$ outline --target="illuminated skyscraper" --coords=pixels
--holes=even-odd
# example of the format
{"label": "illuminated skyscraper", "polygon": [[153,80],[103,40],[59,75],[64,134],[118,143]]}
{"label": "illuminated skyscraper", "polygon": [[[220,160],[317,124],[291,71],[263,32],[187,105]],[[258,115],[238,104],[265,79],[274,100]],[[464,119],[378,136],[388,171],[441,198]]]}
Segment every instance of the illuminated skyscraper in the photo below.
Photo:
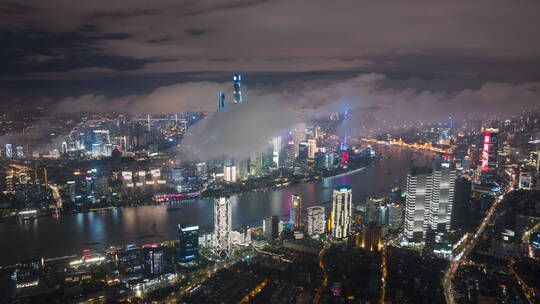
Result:
{"label": "illuminated skyscraper", "polygon": [[367,200],[366,201],[366,210],[364,222],[367,224],[373,223],[378,224],[383,224],[384,220],[381,215],[381,208],[384,207],[384,198],[371,198]]}
{"label": "illuminated skyscraper", "polygon": [[490,185],[493,183],[497,168],[498,162],[498,141],[499,130],[497,129],[483,128],[482,131],[484,136],[483,141],[481,161],[481,183],[484,185]]}
{"label": "illuminated skyscraper", "polygon": [[5,147],[5,152],[6,158],[12,158],[13,156],[13,152],[12,145],[10,144],[6,144]]}
{"label": "illuminated skyscraper", "polygon": [[447,163],[437,164],[437,168],[433,172],[433,185],[429,209],[429,227],[434,231],[445,232],[449,230],[451,225],[451,220],[454,198],[455,185],[457,174],[455,170]]}
{"label": "illuminated skyscraper", "polygon": [[341,160],[342,164],[347,164],[349,160],[348,143],[348,123],[349,113],[348,108],[345,108],[343,114],[342,122],[343,132],[343,136],[341,142],[340,148],[341,152]]}
{"label": "illuminated skyscraper", "polygon": [[402,217],[403,211],[401,206],[395,203],[392,203],[387,205],[388,209],[388,227],[392,229],[398,229],[401,225],[402,221]]}
{"label": "illuminated skyscraper", "polygon": [[285,135],[286,141],[284,145],[283,151],[284,155],[283,164],[286,167],[292,167],[294,166],[297,155],[298,149],[298,144],[294,139],[294,134],[293,130],[288,130]]}
{"label": "illuminated skyscraper", "polygon": [[164,254],[163,249],[154,244],[149,247],[145,248],[145,268],[147,275],[154,276],[161,275],[164,271]]}
{"label": "illuminated skyscraper", "polygon": [[24,150],[22,146],[17,146],[16,149],[16,154],[17,158],[21,159],[24,158]]}
{"label": "illuminated skyscraper", "polygon": [[233,87],[234,91],[233,96],[233,100],[234,104],[237,104],[242,103],[241,83],[241,75],[237,74],[233,75]]}
{"label": "illuminated skyscraper", "polygon": [[290,224],[294,226],[294,228],[298,229],[302,227],[302,200],[300,196],[295,194],[291,196],[290,218],[289,220]]}
{"label": "illuminated skyscraper", "polygon": [[281,144],[281,137],[279,136],[277,136],[272,138],[272,158],[273,166],[276,168],[280,166],[280,162]]}
{"label": "illuminated skyscraper", "polygon": [[218,108],[221,112],[222,111],[226,109],[226,100],[225,93],[222,91],[219,92]]}
{"label": "illuminated skyscraper", "polygon": [[178,257],[178,261],[182,263],[188,263],[197,260],[199,253],[199,226],[184,226],[178,225],[178,231],[179,241],[177,249]]}
{"label": "illuminated skyscraper", "polygon": [[342,186],[336,188],[333,192],[332,217],[331,215],[332,237],[335,239],[340,240],[345,238],[349,235],[352,219],[352,191],[350,187],[346,186]]}
{"label": "illuminated skyscraper", "polygon": [[450,229],[456,179],[457,175],[455,170],[451,167],[449,163],[441,163],[434,169],[423,167],[415,167],[407,177],[407,194],[405,212],[405,234],[410,241],[416,243],[424,241],[428,230],[429,229],[440,232],[448,231]]}
{"label": "illuminated skyscraper", "polygon": [[317,151],[317,143],[316,139],[312,138],[310,139],[308,139],[308,157],[309,159],[313,159],[315,158],[315,154]]}
{"label": "illuminated skyscraper", "polygon": [[224,180],[227,182],[236,182],[237,178],[236,166],[229,164],[228,164],[224,166]]}
{"label": "illuminated skyscraper", "polygon": [[306,208],[307,212],[306,224],[307,234],[311,237],[315,237],[324,234],[326,225],[325,212],[325,208],[322,206],[314,206]]}
{"label": "illuminated skyscraper", "polygon": [[231,251],[231,236],[232,224],[231,205],[229,197],[222,197],[214,200],[214,232],[216,236],[216,252],[219,256],[224,257],[230,257]]}
{"label": "illuminated skyscraper", "polygon": [[405,221],[404,226],[405,234],[409,241],[414,242],[420,242],[423,240],[428,227],[427,217],[428,218],[427,210],[429,210],[429,203],[431,199],[433,180],[432,169],[425,167],[413,167],[407,177],[406,193],[407,193],[405,212]]}

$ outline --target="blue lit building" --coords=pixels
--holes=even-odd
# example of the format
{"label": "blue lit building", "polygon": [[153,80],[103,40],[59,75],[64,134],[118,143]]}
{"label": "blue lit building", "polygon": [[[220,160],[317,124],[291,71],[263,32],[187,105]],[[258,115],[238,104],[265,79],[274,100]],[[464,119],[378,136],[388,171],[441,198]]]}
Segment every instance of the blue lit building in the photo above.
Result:
{"label": "blue lit building", "polygon": [[537,233],[532,234],[530,238],[530,240],[531,246],[537,249],[540,249],[540,232],[535,232]]}
{"label": "blue lit building", "polygon": [[199,226],[186,226],[178,225],[178,230],[179,242],[177,248],[177,256],[178,262],[183,263],[188,263],[193,262],[198,260],[199,252]]}

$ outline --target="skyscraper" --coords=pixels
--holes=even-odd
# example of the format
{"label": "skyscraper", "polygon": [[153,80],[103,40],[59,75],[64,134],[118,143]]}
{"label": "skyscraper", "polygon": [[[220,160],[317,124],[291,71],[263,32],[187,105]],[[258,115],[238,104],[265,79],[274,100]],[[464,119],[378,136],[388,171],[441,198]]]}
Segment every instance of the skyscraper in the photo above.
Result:
{"label": "skyscraper", "polygon": [[149,247],[145,248],[145,258],[144,256],[145,264],[145,270],[147,275],[154,276],[161,275],[164,271],[164,254],[163,249],[158,246],[154,244]]}
{"label": "skyscraper", "polygon": [[309,159],[313,159],[315,158],[315,154],[317,151],[317,143],[316,139],[312,138],[310,139],[308,139],[308,157]]}
{"label": "skyscraper", "polygon": [[177,249],[178,255],[178,261],[182,263],[188,263],[194,261],[198,259],[199,251],[199,226],[192,226],[188,225],[184,226],[178,225],[178,231],[179,241]]}
{"label": "skyscraper", "polygon": [[384,198],[371,198],[367,200],[366,201],[366,211],[365,218],[364,222],[367,224],[374,223],[378,224],[382,224],[383,220],[381,217],[381,209],[384,205]]}
{"label": "skyscraper", "polygon": [[270,242],[271,242],[278,238],[279,234],[279,218],[276,216],[270,216],[266,218],[265,218],[263,222],[263,232],[266,239]]}
{"label": "skyscraper", "polygon": [[407,177],[406,191],[407,195],[406,200],[404,229],[406,237],[412,242],[419,242],[423,240],[428,227],[426,210],[429,210],[429,203],[431,198],[433,183],[432,169],[425,167],[413,167]]}
{"label": "skyscraper", "polygon": [[228,164],[224,166],[224,180],[227,182],[236,182],[237,178],[236,166],[235,166],[231,164]]}
{"label": "skyscraper", "polygon": [[261,176],[263,172],[262,173],[263,165],[263,160],[262,153],[258,152],[253,152],[250,154],[249,163],[249,175],[252,176]]}
{"label": "skyscraper", "polygon": [[280,162],[281,144],[281,136],[277,136],[272,138],[272,158],[273,166],[276,168],[280,166]]}
{"label": "skyscraper", "polygon": [[388,227],[392,229],[397,229],[401,226],[402,220],[403,211],[401,206],[395,203],[392,203],[387,205],[388,209]]}
{"label": "skyscraper", "polygon": [[298,152],[298,147],[299,143],[295,141],[295,129],[288,129],[283,134],[283,156],[282,165],[286,167],[293,167],[295,163]]}
{"label": "skyscraper", "polygon": [[382,247],[381,237],[382,231],[381,226],[374,223],[370,223],[369,225],[365,227],[362,234],[362,238],[361,247],[367,250],[372,251],[379,251]]}
{"label": "skyscraper", "polygon": [[469,212],[472,184],[470,180],[464,177],[456,179],[455,186],[455,194],[454,203],[452,207],[452,218],[451,227],[452,229],[465,228],[468,226],[472,219],[469,218]]}
{"label": "skyscraper", "polygon": [[249,159],[241,159],[235,161],[236,171],[236,178],[242,180],[244,180],[248,178],[249,176]]}
{"label": "skyscraper", "polygon": [[481,161],[481,183],[484,185],[491,185],[494,181],[494,177],[496,173],[498,162],[498,141],[499,130],[490,128],[482,128],[483,136],[483,141]]}
{"label": "skyscraper", "polygon": [[233,96],[233,100],[234,104],[237,104],[242,103],[241,83],[241,75],[237,74],[233,75],[233,87],[234,91]]}
{"label": "skyscraper", "polygon": [[289,222],[295,227],[293,228],[300,229],[302,226],[302,200],[300,196],[295,194],[291,196],[290,218]]}
{"label": "skyscraper", "polygon": [[332,216],[331,220],[332,232],[332,238],[339,240],[343,239],[347,237],[350,231],[351,224],[352,218],[352,190],[347,186],[342,186],[336,188],[333,192]]}
{"label": "skyscraper", "polygon": [[214,232],[216,236],[216,253],[222,257],[229,257],[231,253],[231,232],[232,226],[231,211],[231,205],[229,197],[221,197],[214,200]]}
{"label": "skyscraper", "polygon": [[311,237],[316,237],[320,235],[324,234],[326,225],[325,226],[326,221],[325,216],[325,208],[322,206],[307,207],[307,217],[306,222],[307,234]]}
{"label": "skyscraper", "polygon": [[450,230],[452,210],[454,199],[455,183],[457,175],[456,171],[452,168],[449,163],[444,162],[444,163],[437,164],[436,168],[433,172],[433,182],[432,193],[429,208],[429,217],[428,219],[430,228],[435,231],[444,232]]}
{"label": "skyscraper", "polygon": [[6,158],[12,158],[13,156],[13,152],[12,145],[10,144],[6,144],[5,147],[5,154]]}
{"label": "skyscraper", "polygon": [[343,132],[343,136],[341,142],[340,148],[341,152],[341,160],[342,164],[347,164],[349,160],[348,143],[348,123],[349,113],[348,108],[345,108],[343,114],[342,122]]}
{"label": "skyscraper", "polygon": [[410,241],[415,242],[423,242],[429,229],[440,232],[448,231],[450,228],[453,203],[454,199],[455,183],[457,175],[456,171],[452,168],[449,163],[439,163],[435,169],[423,167],[418,167],[412,168],[411,172],[407,177],[407,193],[405,215],[405,234]]}
{"label": "skyscraper", "polygon": [[16,154],[17,158],[21,159],[24,158],[24,150],[22,146],[17,146],[16,149]]}
{"label": "skyscraper", "polygon": [[221,112],[222,111],[226,109],[226,100],[225,93],[222,91],[220,91],[219,94],[218,104],[218,108]]}

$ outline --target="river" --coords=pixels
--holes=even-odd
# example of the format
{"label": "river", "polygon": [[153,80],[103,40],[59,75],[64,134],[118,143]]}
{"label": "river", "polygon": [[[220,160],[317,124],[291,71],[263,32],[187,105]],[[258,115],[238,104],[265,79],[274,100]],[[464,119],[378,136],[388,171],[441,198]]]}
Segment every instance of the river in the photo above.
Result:
{"label": "river", "polygon": [[[177,235],[177,225],[183,223],[195,224],[211,230],[213,219],[213,204],[211,199],[197,199],[186,202],[185,208],[167,211],[166,205],[136,207],[68,215],[62,215],[58,218],[48,217],[41,217],[32,222],[25,222],[14,220],[0,222],[0,238],[2,246],[0,252],[0,265],[10,265],[22,260],[43,257],[55,257],[79,253],[86,248],[100,250],[113,245],[124,245],[130,243],[145,244],[175,239]],[[323,205],[329,209],[333,188],[346,184],[352,188],[354,202],[359,202],[368,196],[384,195],[394,185],[404,186],[406,175],[412,163],[419,165],[430,164],[435,155],[429,152],[417,152],[398,147],[380,147],[379,152],[388,157],[370,167],[347,174],[310,183],[293,185],[276,190],[251,192],[231,197],[233,227],[244,225],[260,226],[264,217],[277,214],[281,219],[288,219],[291,194],[298,194],[302,197],[304,206]]]}

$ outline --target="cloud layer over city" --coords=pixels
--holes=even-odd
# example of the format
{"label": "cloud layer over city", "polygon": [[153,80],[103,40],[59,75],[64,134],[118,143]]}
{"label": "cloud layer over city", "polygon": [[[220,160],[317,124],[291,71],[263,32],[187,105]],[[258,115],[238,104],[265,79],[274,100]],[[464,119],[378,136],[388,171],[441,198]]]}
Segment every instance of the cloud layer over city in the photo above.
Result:
{"label": "cloud layer over city", "polygon": [[[540,2],[536,1],[373,1],[315,1],[245,0],[223,1],[132,0],[106,1],[31,0],[23,2],[3,1],[0,5],[0,39],[4,47],[1,51],[0,96],[4,109],[40,106],[57,113],[88,111],[118,110],[134,113],[166,113],[192,110],[213,113],[217,107],[217,94],[222,89],[231,97],[231,74],[245,74],[243,86],[246,104],[209,124],[203,124],[193,131],[203,128],[216,139],[230,142],[228,126],[243,125],[249,132],[240,137],[250,139],[289,127],[296,122],[325,115],[349,107],[358,130],[364,132],[399,124],[436,121],[452,115],[461,118],[475,116],[506,115],[540,104],[540,40],[535,38],[540,27]],[[266,128],[259,128],[261,120],[265,122]]]}

